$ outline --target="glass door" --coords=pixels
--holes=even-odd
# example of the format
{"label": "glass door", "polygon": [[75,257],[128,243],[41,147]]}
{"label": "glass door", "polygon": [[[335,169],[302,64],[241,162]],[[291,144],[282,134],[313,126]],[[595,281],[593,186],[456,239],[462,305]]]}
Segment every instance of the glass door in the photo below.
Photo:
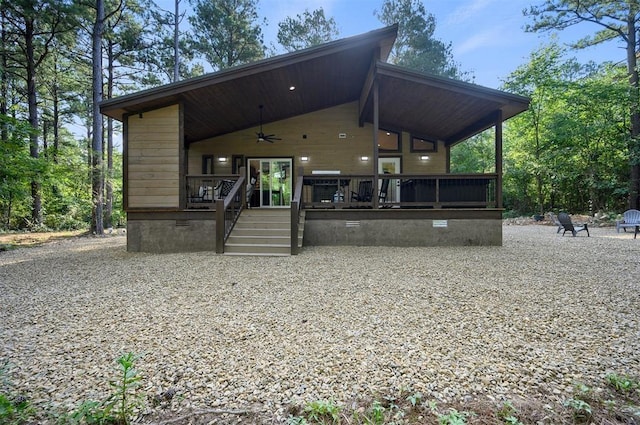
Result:
{"label": "glass door", "polygon": [[290,207],[292,192],[292,160],[289,158],[265,158],[263,159],[253,159],[249,160],[249,164],[255,164],[259,173],[257,180],[260,187],[255,190],[259,192],[259,207],[272,207],[277,208]]}

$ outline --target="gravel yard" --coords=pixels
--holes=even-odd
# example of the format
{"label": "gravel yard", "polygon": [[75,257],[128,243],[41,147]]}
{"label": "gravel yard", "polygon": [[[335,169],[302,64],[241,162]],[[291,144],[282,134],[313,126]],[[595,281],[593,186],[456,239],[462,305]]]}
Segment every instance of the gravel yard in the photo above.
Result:
{"label": "gravel yard", "polygon": [[504,226],[504,247],[400,248],[368,247],[307,247],[296,257],[229,257],[206,253],[156,255],[126,252],[124,236],[97,238],[85,237],[52,242],[39,247],[0,252],[0,366],[8,362],[11,384],[35,404],[73,408],[86,399],[103,399],[109,392],[108,380],[115,376],[115,358],[128,351],[143,355],[136,366],[144,377],[144,392],[151,397],[169,390],[177,392],[167,409],[254,409],[277,422],[287,418],[289,406],[331,399],[339,404],[408,391],[422,393],[427,400],[451,402],[479,399],[501,400],[524,397],[562,402],[570,397],[576,382],[598,387],[610,372],[640,377],[640,240],[610,228],[593,228],[590,238],[557,235],[554,226]]}

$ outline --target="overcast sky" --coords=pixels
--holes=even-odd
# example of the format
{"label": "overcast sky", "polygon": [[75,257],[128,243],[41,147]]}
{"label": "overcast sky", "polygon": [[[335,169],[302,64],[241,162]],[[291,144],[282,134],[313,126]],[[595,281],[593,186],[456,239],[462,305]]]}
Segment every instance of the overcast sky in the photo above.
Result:
{"label": "overcast sky", "polygon": [[[435,16],[437,22],[435,37],[447,43],[451,42],[454,59],[463,71],[470,71],[475,77],[475,83],[492,88],[499,88],[505,78],[519,66],[527,62],[530,54],[549,41],[550,33],[526,33],[523,28],[531,19],[523,16],[522,10],[533,4],[540,4],[542,0],[424,0],[425,9]],[[340,38],[358,34],[383,27],[373,12],[382,5],[382,0],[259,0],[259,15],[268,19],[268,26],[263,29],[267,46],[276,42],[277,24],[286,17],[300,14],[306,9],[313,10],[322,6],[327,17],[334,17],[340,31]],[[571,53],[583,63],[592,60],[599,62],[606,60],[620,62],[624,61],[626,56],[621,44],[610,43],[602,46]],[[596,31],[600,28],[593,24],[584,23],[558,34],[560,43],[575,41],[586,35]],[[159,5],[173,11],[173,0],[156,0]],[[181,0],[181,8],[191,8],[187,0]]]}

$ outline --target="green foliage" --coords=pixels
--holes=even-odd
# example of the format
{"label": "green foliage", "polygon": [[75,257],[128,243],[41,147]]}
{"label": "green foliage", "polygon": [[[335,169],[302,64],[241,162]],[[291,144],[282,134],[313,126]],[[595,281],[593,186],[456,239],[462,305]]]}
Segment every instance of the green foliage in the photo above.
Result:
{"label": "green foliage", "polygon": [[396,64],[421,71],[452,78],[464,79],[465,75],[459,71],[458,66],[453,60],[450,43],[447,44],[435,38],[436,20],[432,14],[427,12],[422,2],[418,0],[384,0],[380,11],[376,11],[377,18],[386,25],[398,24],[398,35],[394,44],[389,61]]}
{"label": "green foliage", "polygon": [[335,424],[339,423],[339,419],[340,408],[332,401],[314,401],[305,406],[303,412],[306,416],[307,419],[318,423],[327,424]]}
{"label": "green foliage", "polygon": [[410,395],[406,398],[411,404],[414,408],[420,405],[422,402],[423,395],[419,392]]}
{"label": "green foliage", "polygon": [[571,409],[574,419],[580,423],[589,421],[592,415],[592,409],[590,405],[585,401],[578,399],[572,398],[567,400],[564,404],[567,408]]}
{"label": "green foliage", "polygon": [[8,372],[8,364],[5,364],[0,370],[0,424],[13,425],[18,425],[30,422],[30,421],[35,414],[35,410],[31,405],[26,397],[14,394],[11,387],[11,384],[6,376]]}
{"label": "green foliage", "polygon": [[504,207],[517,211],[522,215],[560,209],[578,212],[610,210],[624,210],[628,179],[627,134],[623,125],[628,108],[626,84],[619,68],[605,67],[581,66],[572,59],[564,59],[565,51],[554,43],[533,53],[529,63],[518,68],[505,83],[506,90],[531,97],[531,103],[528,111],[510,120],[505,128],[504,147]]}
{"label": "green foliage", "polygon": [[467,420],[472,414],[468,412],[460,412],[455,409],[450,409],[448,413],[444,414],[438,414],[438,423],[441,425],[465,425],[467,422]]}
{"label": "green foliage", "polygon": [[621,375],[615,374],[610,374],[606,376],[607,384],[611,387],[617,391],[621,393],[628,393],[639,388],[640,388],[640,382],[628,376]]}
{"label": "green foliage", "polygon": [[336,22],[333,17],[326,19],[323,8],[321,8],[311,11],[311,13],[307,8],[302,15],[298,14],[295,18],[287,17],[278,24],[278,29],[277,38],[279,43],[289,52],[303,49],[322,44],[335,39],[339,33]]}
{"label": "green foliage", "polygon": [[202,54],[212,67],[217,70],[258,60],[264,57],[264,50],[261,25],[256,24],[258,17],[256,10],[257,6],[257,0],[193,0],[193,6],[195,15],[188,17],[192,27],[192,36],[194,49]]}
{"label": "green foliage", "polygon": [[109,383],[113,390],[112,394],[103,401],[86,400],[76,410],[67,416],[68,421],[74,424],[91,424],[104,425],[108,424],[129,425],[143,404],[143,398],[138,392],[142,379],[135,368],[135,362],[141,357],[129,352],[119,357],[116,361],[119,371],[118,377]]}
{"label": "green foliage", "polygon": [[520,421],[517,416],[517,411],[511,402],[508,401],[503,403],[501,407],[496,413],[496,415],[503,423],[513,425],[523,425]]}

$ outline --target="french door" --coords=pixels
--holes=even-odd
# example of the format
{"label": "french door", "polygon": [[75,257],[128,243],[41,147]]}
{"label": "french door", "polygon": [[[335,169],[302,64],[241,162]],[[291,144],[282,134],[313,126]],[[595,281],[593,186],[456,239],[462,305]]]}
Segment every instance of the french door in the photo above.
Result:
{"label": "french door", "polygon": [[251,206],[256,206],[266,208],[290,208],[292,192],[292,158],[252,158],[248,160],[247,181],[252,181],[252,176],[255,180],[254,194],[250,200]]}

